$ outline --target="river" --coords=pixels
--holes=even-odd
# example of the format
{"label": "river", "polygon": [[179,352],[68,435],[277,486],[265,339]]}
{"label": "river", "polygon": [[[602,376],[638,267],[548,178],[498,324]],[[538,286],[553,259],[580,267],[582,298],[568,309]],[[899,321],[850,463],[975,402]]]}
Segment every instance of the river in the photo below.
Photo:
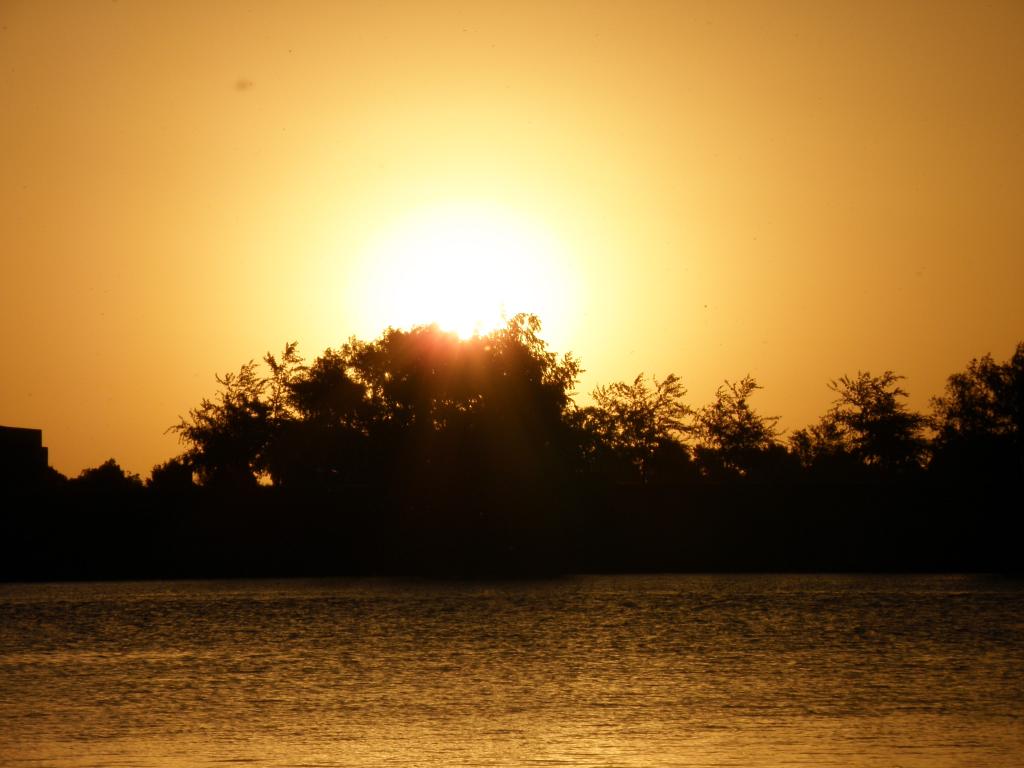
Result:
{"label": "river", "polygon": [[510,766],[921,766],[1021,766],[1024,745],[1024,583],[981,576],[582,576],[539,582],[478,583],[371,580],[166,582],[0,585],[0,765],[16,768],[271,766],[407,767]]}

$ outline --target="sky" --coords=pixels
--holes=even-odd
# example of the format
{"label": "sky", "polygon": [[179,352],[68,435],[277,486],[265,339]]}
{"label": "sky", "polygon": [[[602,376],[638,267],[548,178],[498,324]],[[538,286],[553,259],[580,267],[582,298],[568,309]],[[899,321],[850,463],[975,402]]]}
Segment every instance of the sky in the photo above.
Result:
{"label": "sky", "polygon": [[53,466],[70,477],[111,457],[141,476],[182,449],[167,428],[216,389],[214,377],[295,339],[308,360],[351,337],[375,339],[384,328],[434,320],[468,334],[518,310],[537,312],[550,347],[579,355],[586,370],[578,392],[582,403],[595,386],[646,374],[681,376],[692,406],[707,404],[720,382],[753,375],[764,388],[752,403],[790,430],[815,422],[834,396],[825,384],[846,373],[897,371],[916,408],[925,409],[950,374],[987,352],[1004,361],[1024,335],[1024,55],[1024,4],[1017,2],[824,2],[276,2],[0,0],[0,424],[42,428]]}

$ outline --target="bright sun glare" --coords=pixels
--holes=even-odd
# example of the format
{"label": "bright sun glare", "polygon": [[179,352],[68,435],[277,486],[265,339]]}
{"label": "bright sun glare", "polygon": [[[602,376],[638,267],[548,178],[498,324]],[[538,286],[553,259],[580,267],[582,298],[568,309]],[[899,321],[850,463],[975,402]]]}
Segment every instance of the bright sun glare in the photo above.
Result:
{"label": "bright sun glare", "polygon": [[536,313],[543,321],[560,314],[559,295],[565,288],[561,273],[566,260],[551,235],[502,208],[470,204],[450,204],[421,210],[397,222],[368,249],[363,312],[379,327],[390,325],[404,328],[433,323],[464,338],[492,331],[518,312]]}

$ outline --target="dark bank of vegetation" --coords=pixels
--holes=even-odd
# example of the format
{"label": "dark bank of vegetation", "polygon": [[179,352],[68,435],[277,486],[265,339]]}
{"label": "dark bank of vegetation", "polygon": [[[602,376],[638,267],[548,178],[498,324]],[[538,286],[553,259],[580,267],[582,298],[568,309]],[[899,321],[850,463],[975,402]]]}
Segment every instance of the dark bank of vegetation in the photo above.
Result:
{"label": "dark bank of vegetation", "polygon": [[572,397],[581,369],[578,359],[549,351],[533,316],[516,316],[504,329],[465,341],[432,327],[387,331],[373,343],[353,340],[306,363],[293,345],[217,379],[220,388],[173,427],[184,445],[183,454],[155,467],[147,483],[125,472],[112,460],[69,481],[58,475],[6,477],[0,576],[7,579],[402,574],[457,576],[537,575],[578,571],[923,570],[1014,571],[1023,474],[1024,342],[1005,363],[983,356],[952,376],[927,415],[909,410],[896,373],[844,375],[829,383],[835,401],[818,422],[786,436],[751,404],[760,386],[751,376],[724,382],[709,405],[692,407],[679,377],[637,378],[596,388],[592,405],[579,406]]}

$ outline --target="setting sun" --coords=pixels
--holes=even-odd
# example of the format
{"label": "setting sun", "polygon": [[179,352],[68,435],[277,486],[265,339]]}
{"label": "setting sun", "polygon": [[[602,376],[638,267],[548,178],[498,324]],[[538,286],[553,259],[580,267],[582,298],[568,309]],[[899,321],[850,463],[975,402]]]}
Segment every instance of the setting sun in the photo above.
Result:
{"label": "setting sun", "polygon": [[371,244],[364,258],[365,274],[358,284],[364,314],[378,326],[392,325],[400,327],[433,323],[464,338],[493,330],[518,312],[531,312],[546,318],[556,318],[564,311],[566,284],[562,276],[565,254],[548,232],[500,207],[475,204],[448,204],[420,210],[397,221]]}

